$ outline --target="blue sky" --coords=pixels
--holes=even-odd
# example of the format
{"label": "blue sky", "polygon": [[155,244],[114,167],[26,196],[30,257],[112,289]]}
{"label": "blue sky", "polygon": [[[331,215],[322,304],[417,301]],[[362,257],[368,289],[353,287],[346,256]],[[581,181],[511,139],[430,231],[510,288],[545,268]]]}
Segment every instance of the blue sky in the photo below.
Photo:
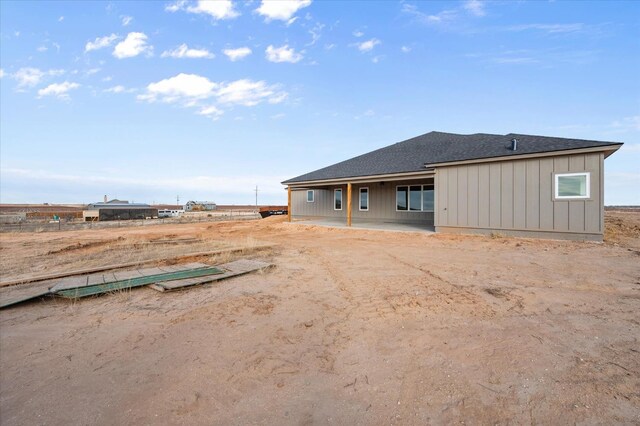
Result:
{"label": "blue sky", "polygon": [[260,186],[259,203],[286,203],[286,194],[279,181],[433,130],[457,133],[520,133],[626,142],[623,148],[605,161],[606,204],[640,204],[640,2],[484,1],[436,2],[336,2],[303,0],[288,2],[233,1],[101,2],[0,2],[0,202],[86,203],[101,200],[104,195],[141,202],[167,202],[205,199],[224,204],[254,203],[254,185]]}

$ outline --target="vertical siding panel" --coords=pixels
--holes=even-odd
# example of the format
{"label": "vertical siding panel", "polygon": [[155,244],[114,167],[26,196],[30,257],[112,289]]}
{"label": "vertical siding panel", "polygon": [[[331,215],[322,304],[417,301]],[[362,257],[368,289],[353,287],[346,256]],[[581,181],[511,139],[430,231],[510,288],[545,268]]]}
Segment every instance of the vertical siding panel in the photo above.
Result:
{"label": "vertical siding panel", "polygon": [[[575,232],[584,232],[585,228],[585,211],[588,201],[584,200],[569,201],[569,222],[568,226],[570,231]],[[569,157],[569,172],[581,172],[585,171],[585,155],[573,155]]]}
{"label": "vertical siding panel", "polygon": [[514,204],[513,195],[513,162],[509,161],[501,162],[501,184],[502,192],[500,209],[501,207],[501,228],[513,228],[513,202]]}
{"label": "vertical siding panel", "polygon": [[526,206],[527,195],[526,174],[526,161],[516,161],[513,165],[514,186],[513,191],[513,227],[517,229],[526,229],[526,213],[527,215]]}
{"label": "vertical siding panel", "polygon": [[600,232],[604,233],[604,154],[600,152],[599,157],[598,179],[599,181],[599,196],[600,196],[599,200],[600,212]]}
{"label": "vertical siding panel", "polygon": [[591,173],[590,179],[591,183],[590,189],[591,199],[585,202],[585,232],[601,232],[600,217],[601,203],[600,182],[602,171],[600,168],[600,154],[587,154],[585,157],[585,170]]}
{"label": "vertical siding panel", "polygon": [[540,229],[540,188],[541,182],[539,178],[540,174],[540,160],[535,159],[526,161],[526,227],[529,229]]}
{"label": "vertical siding panel", "polygon": [[[569,202],[556,200],[554,203],[554,230],[559,231],[569,231]],[[569,159],[567,155],[562,157],[555,157],[553,161],[554,165],[554,174],[561,173],[565,173],[569,171]]]}
{"label": "vertical siding panel", "polygon": [[467,226],[477,227],[479,226],[478,219],[479,214],[478,191],[479,177],[478,175],[479,165],[471,165],[467,167],[467,192],[468,196],[467,201]]}
{"label": "vertical siding panel", "polygon": [[448,177],[448,168],[443,168],[438,170],[438,186],[435,188],[438,192],[438,198],[439,202],[438,211],[438,222],[440,226],[449,226],[448,215],[448,184],[449,186]]}
{"label": "vertical siding panel", "polygon": [[554,222],[554,215],[553,188],[552,178],[553,172],[553,159],[549,158],[544,158],[539,160],[539,180],[540,184],[539,201],[540,227],[541,230],[552,230]]}
{"label": "vertical siding panel", "polygon": [[492,228],[500,228],[501,224],[501,165],[498,163],[489,165],[490,168],[489,172],[490,176],[489,189],[490,226]]}
{"label": "vertical siding panel", "polygon": [[449,225],[454,226],[458,226],[457,219],[457,191],[458,181],[457,168],[453,167],[448,169],[448,201],[447,216]]}
{"label": "vertical siding panel", "polygon": [[457,219],[456,219],[458,226],[467,226],[468,222],[467,214],[468,186],[467,175],[468,177],[468,168],[464,166],[458,167],[457,182]]}
{"label": "vertical siding panel", "polygon": [[478,226],[482,228],[488,228],[490,224],[490,166],[487,164],[482,164],[478,166]]}

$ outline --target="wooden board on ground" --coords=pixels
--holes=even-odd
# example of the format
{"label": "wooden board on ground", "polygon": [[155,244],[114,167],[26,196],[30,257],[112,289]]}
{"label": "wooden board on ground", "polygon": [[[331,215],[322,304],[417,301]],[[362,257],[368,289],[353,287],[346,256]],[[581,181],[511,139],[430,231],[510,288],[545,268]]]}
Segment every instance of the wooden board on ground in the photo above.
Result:
{"label": "wooden board on ground", "polygon": [[50,288],[55,284],[51,281],[42,282],[2,288],[0,290],[0,309],[19,303],[51,294]]}
{"label": "wooden board on ground", "polygon": [[273,264],[256,260],[243,259],[216,266],[224,271],[226,271],[222,274],[193,278],[162,282],[150,285],[149,287],[161,292],[176,290],[196,285],[205,284],[245,274],[270,267]]}
{"label": "wooden board on ground", "polygon": [[167,267],[157,268],[149,268],[134,270],[92,274],[84,276],[67,277],[59,280],[55,280],[55,285],[50,289],[54,293],[60,291],[65,290],[103,284],[107,282],[119,281],[163,273],[184,271],[186,270],[209,267],[210,266],[202,263],[190,263],[182,265],[175,265]]}

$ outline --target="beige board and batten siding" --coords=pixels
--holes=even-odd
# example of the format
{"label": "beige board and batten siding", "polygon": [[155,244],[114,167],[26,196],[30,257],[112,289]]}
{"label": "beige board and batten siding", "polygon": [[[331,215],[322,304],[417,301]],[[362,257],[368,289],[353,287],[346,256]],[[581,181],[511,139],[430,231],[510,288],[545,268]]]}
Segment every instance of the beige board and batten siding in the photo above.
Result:
{"label": "beige board and batten siding", "polygon": [[[463,232],[471,231],[484,233],[496,231],[514,235],[574,239],[583,239],[601,241],[604,228],[603,188],[604,156],[602,152],[581,154],[461,165],[437,168],[435,185],[436,231]],[[554,195],[554,174],[571,172],[590,172],[590,195],[589,199],[555,200]]]}
{"label": "beige board and batten siding", "polygon": [[[430,183],[434,180],[420,179],[422,180],[375,182],[360,184],[352,184],[352,219],[377,222],[390,221],[397,223],[418,223],[433,227],[434,217],[434,212],[400,211],[396,211],[396,186],[422,185]],[[337,185],[319,188],[292,188],[292,217],[297,218],[308,218],[318,217],[347,218],[347,185]],[[360,211],[360,190],[363,186],[369,189],[369,210],[365,211]],[[334,210],[334,189],[342,189],[343,199],[342,210]],[[307,202],[307,190],[314,190],[314,202]]]}

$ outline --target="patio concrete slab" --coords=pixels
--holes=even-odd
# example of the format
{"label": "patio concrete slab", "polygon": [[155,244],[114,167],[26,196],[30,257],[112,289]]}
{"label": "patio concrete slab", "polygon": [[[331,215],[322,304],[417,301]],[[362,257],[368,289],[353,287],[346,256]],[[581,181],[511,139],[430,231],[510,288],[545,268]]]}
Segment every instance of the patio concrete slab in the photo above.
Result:
{"label": "patio concrete slab", "polygon": [[[435,228],[432,226],[421,224],[412,224],[378,221],[359,221],[353,220],[351,228],[356,229],[376,230],[398,232],[417,232],[435,234]],[[340,218],[317,218],[313,219],[294,219],[293,224],[321,226],[337,228],[347,228],[346,219]]]}

